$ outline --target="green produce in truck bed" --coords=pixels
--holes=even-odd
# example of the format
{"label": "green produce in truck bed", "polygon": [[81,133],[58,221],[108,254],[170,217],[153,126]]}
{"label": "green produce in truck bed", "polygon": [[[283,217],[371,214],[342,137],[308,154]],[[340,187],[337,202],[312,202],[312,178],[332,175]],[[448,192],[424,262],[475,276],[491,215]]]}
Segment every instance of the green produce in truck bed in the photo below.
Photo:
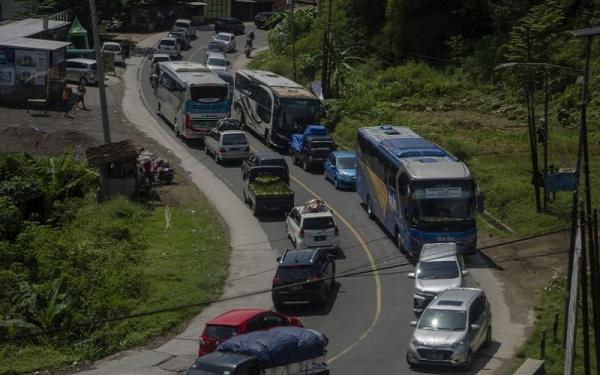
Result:
{"label": "green produce in truck bed", "polygon": [[289,186],[289,176],[286,168],[279,166],[257,166],[250,168],[244,177],[243,186],[243,192],[244,200],[251,208],[255,215],[265,212],[274,212],[287,213],[294,207],[294,193]]}
{"label": "green produce in truck bed", "polygon": [[249,187],[254,191],[255,195],[259,196],[270,195],[288,195],[293,194],[287,183],[283,182],[279,177],[275,176],[259,176],[254,181],[250,182]]}

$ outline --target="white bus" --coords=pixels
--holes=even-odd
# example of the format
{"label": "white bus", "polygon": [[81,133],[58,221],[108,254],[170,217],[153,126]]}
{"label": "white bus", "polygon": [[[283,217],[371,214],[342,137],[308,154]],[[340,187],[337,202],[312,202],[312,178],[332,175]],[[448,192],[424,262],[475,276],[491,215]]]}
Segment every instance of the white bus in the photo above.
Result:
{"label": "white bus", "polygon": [[158,113],[173,125],[174,130],[178,137],[191,138],[202,138],[209,133],[211,129],[215,127],[220,118],[229,117],[231,108],[231,101],[229,95],[229,84],[202,64],[182,61],[159,63],[160,71],[155,91]]}
{"label": "white bus", "polygon": [[241,70],[235,73],[235,87],[233,99],[234,103],[232,117],[240,120],[243,125],[256,133],[269,146],[276,146],[287,147],[292,134],[303,132],[306,126],[319,123],[321,113],[321,107],[319,99],[312,93],[299,84],[286,78],[271,72],[254,70]]}

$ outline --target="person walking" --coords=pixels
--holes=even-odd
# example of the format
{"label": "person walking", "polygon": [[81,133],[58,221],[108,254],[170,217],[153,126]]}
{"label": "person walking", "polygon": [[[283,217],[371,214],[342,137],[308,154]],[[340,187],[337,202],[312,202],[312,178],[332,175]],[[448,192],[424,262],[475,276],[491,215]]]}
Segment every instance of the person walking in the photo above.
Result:
{"label": "person walking", "polygon": [[78,96],[76,106],[80,103],[83,110],[88,110],[85,105],[85,99],[86,89],[85,85],[84,85],[80,83],[77,88],[78,92]]}

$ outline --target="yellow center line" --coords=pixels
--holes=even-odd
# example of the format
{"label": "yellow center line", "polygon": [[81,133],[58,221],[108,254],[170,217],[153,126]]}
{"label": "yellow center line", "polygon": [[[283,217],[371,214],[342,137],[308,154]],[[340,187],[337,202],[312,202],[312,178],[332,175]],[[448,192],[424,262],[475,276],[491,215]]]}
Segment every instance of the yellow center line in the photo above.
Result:
{"label": "yellow center line", "polygon": [[[328,204],[334,211],[334,215],[338,217],[350,230],[361,246],[370,263],[371,269],[373,272],[375,283],[375,288],[376,310],[372,321],[368,329],[364,331],[360,337],[356,341],[336,355],[330,358],[327,362],[329,364],[342,357],[355,347],[370,334],[376,325],[380,317],[381,311],[381,282],[374,258],[369,248],[366,243],[360,235],[349,222],[349,221],[339,214],[339,211],[332,206]],[[305,184],[291,174],[290,178],[300,185],[304,189],[316,198],[324,201],[326,201]],[[257,152],[258,150],[252,146],[251,147],[252,151]]]}

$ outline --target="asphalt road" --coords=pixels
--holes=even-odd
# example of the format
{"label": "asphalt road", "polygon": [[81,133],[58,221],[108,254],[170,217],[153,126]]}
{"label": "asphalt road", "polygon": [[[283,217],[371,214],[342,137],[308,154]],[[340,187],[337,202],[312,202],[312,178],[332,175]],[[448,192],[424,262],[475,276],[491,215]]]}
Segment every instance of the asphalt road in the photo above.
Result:
{"label": "asphalt road", "polygon": [[[330,340],[328,357],[333,374],[401,374],[412,373],[405,362],[405,354],[413,329],[408,323],[415,318],[412,309],[413,281],[406,278],[406,273],[413,271],[412,264],[382,272],[337,279],[337,287],[326,308],[318,309],[299,305],[288,308],[284,312],[301,318],[305,326],[316,329],[326,334]],[[288,156],[291,176],[291,186],[295,193],[297,205],[315,197],[323,198],[336,214],[345,258],[337,261],[337,275],[396,264],[408,264],[407,259],[401,254],[379,225],[369,219],[354,191],[339,191],[323,178],[322,172],[307,173],[293,164]],[[240,164],[218,165],[206,155],[201,143],[189,142],[188,146],[193,155],[228,185],[238,196],[242,196]],[[265,218],[260,220],[262,227],[267,234],[273,249],[281,253],[292,244],[286,239],[284,218]],[[200,31],[190,50],[183,52],[183,59],[201,62],[204,56],[206,46],[215,33],[211,31]],[[156,109],[153,90],[148,81],[150,69],[147,61],[142,68],[142,97],[153,114]],[[267,45],[265,32],[256,30],[255,48],[259,49]],[[243,48],[245,36],[238,36],[238,51],[227,55],[232,65]],[[266,151],[267,147],[254,137],[250,136],[251,145],[255,150]],[[277,254],[273,254],[273,263],[255,272],[274,272]],[[487,358],[478,358],[473,373],[485,367]],[[168,124],[161,120],[162,127],[171,128]],[[426,372],[438,372],[429,368]]]}

